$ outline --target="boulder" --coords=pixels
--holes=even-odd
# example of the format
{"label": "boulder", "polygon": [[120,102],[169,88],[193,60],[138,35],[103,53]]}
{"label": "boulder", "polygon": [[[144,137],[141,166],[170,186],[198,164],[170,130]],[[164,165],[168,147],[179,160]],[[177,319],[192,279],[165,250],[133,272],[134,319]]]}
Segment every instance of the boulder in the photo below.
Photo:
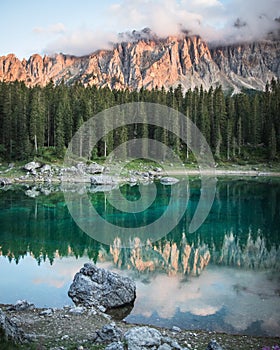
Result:
{"label": "boulder", "polygon": [[133,304],[136,297],[136,285],[130,278],[122,276],[99,267],[91,263],[86,263],[82,269],[76,274],[68,292],[69,296],[77,306],[82,306],[89,307],[96,306],[94,307],[102,306],[107,310]]}
{"label": "boulder", "polygon": [[205,349],[208,350],[223,350],[223,349],[216,340],[211,340],[208,344],[207,348]]}
{"label": "boulder", "polygon": [[91,174],[95,174],[102,173],[104,169],[104,167],[96,163],[93,163],[89,164],[86,168],[86,173]]}
{"label": "boulder", "polygon": [[162,177],[160,180],[161,184],[167,185],[171,185],[179,182],[180,181],[176,178],[172,177]]}
{"label": "boulder", "polygon": [[31,171],[41,167],[41,164],[38,162],[33,161],[31,162],[30,162],[24,165],[23,169],[29,171]]}
{"label": "boulder", "polygon": [[100,331],[99,329],[96,333],[97,337],[96,336],[95,342],[100,343],[104,343],[119,342],[122,338],[122,332],[118,327],[117,328],[115,323],[111,323],[111,324],[104,325]]}
{"label": "boulder", "polygon": [[23,311],[29,309],[29,310],[33,310],[35,307],[36,306],[32,303],[27,302],[29,301],[23,300],[19,300],[15,303],[17,304],[12,305],[10,309],[16,311]]}
{"label": "boulder", "polygon": [[8,178],[0,178],[0,185],[3,186],[12,184],[12,180]]}
{"label": "boulder", "polygon": [[139,350],[151,348],[153,349],[157,349],[161,344],[161,337],[162,337],[161,333],[157,330],[153,328],[147,327],[134,327],[129,330],[124,334],[124,338],[127,345],[127,349],[130,350]]}

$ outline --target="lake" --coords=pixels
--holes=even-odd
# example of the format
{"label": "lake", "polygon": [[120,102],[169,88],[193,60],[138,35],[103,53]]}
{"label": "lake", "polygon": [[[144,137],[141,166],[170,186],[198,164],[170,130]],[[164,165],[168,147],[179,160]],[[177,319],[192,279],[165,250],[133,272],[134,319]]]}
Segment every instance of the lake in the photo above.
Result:
{"label": "lake", "polygon": [[184,328],[257,335],[280,336],[280,178],[219,178],[216,187],[215,199],[210,212],[205,221],[195,233],[188,233],[189,224],[196,210],[200,196],[200,179],[190,177],[187,186],[184,180],[171,186],[147,184],[143,187],[126,185],[121,186],[120,192],[131,204],[143,196],[149,204],[149,198],[156,188],[156,197],[145,210],[131,212],[114,207],[111,203],[117,203],[120,194],[117,188],[98,188],[83,184],[78,190],[73,186],[72,193],[85,192],[98,215],[112,224],[128,228],[145,227],[164,215],[167,209],[176,210],[170,203],[170,196],[174,187],[175,204],[186,202],[186,209],[175,227],[166,235],[164,226],[156,238],[148,233],[141,237],[129,237],[130,244],[124,244],[118,234],[112,236],[108,245],[96,230],[96,217],[83,217],[92,227],[93,235],[86,234],[79,228],[69,212],[64,196],[65,187],[38,184],[35,188],[30,185],[7,186],[0,188],[0,303],[14,303],[20,299],[26,299],[39,307],[59,307],[73,303],[66,294],[75,274],[85,262],[94,261],[100,266],[134,278],[137,285],[137,297],[133,310],[126,318],[126,322],[141,323],[170,327],[175,325]]}

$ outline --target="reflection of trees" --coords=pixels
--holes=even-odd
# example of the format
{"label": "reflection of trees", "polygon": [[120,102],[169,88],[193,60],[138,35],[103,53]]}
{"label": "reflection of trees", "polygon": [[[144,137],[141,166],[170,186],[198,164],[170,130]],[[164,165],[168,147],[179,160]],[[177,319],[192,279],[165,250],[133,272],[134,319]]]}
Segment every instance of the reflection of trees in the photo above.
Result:
{"label": "reflection of trees", "polygon": [[56,256],[62,257],[72,255],[78,258],[86,254],[96,262],[99,249],[99,243],[93,240],[85,234],[76,226],[68,212],[67,207],[65,206],[63,194],[60,192],[53,193],[47,197],[41,196],[35,199],[25,197],[23,189],[19,189],[14,191],[0,192],[1,214],[1,222],[0,243],[2,255],[7,256],[10,260],[14,259],[17,263],[29,251],[39,263],[48,258],[51,264]]}
{"label": "reflection of trees", "polygon": [[[280,215],[280,190],[279,181],[263,179],[256,180],[251,178],[242,181],[220,180],[217,186],[216,200],[208,217],[205,222],[195,234],[188,234],[188,226],[195,211],[200,192],[200,182],[196,180],[190,180],[191,193],[187,212],[175,229],[159,241],[153,243],[140,241],[135,239],[132,248],[121,248],[121,242],[116,238],[110,247],[102,246],[84,233],[78,228],[69,214],[64,202],[63,194],[59,191],[53,192],[49,195],[30,198],[24,194],[25,188],[20,187],[0,193],[0,253],[17,262],[29,252],[37,259],[38,263],[47,259],[52,263],[55,258],[72,255],[78,257],[86,255],[92,260],[96,261],[100,253],[104,259],[113,259],[116,265],[120,267],[133,268],[140,271],[160,269],[172,274],[178,271],[188,274],[199,275],[209,262],[213,263],[251,268],[272,268],[279,269]],[[160,192],[152,207],[152,211],[138,214],[131,219],[128,215],[123,216],[123,225],[131,226],[138,222],[147,224],[152,221],[155,210],[160,216],[168,202],[169,188],[158,185]],[[101,215],[111,217],[114,221],[114,215],[122,215],[106,202],[106,193],[99,192],[90,195],[92,202]],[[124,186],[121,190],[130,200],[138,196],[137,187]]]}

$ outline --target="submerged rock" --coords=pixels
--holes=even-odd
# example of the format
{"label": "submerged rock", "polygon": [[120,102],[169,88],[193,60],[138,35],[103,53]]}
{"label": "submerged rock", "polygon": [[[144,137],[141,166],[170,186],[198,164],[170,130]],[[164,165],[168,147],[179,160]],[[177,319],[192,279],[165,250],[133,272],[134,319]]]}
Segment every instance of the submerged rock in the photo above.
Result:
{"label": "submerged rock", "polygon": [[103,306],[106,310],[109,309],[116,308],[128,305],[133,304],[136,297],[136,285],[130,278],[121,276],[117,274],[98,267],[95,265],[87,262],[82,269],[76,274],[68,292],[69,297],[71,297],[74,303],[78,306],[83,306],[87,307],[96,306],[94,307]]}
{"label": "submerged rock", "polygon": [[94,175],[96,176],[92,176],[90,179],[92,185],[113,185],[118,183],[118,182],[117,178],[112,176],[106,175]]}
{"label": "submerged rock", "polygon": [[170,185],[178,183],[180,181],[176,178],[172,177],[162,177],[160,180],[161,183],[165,185]]}

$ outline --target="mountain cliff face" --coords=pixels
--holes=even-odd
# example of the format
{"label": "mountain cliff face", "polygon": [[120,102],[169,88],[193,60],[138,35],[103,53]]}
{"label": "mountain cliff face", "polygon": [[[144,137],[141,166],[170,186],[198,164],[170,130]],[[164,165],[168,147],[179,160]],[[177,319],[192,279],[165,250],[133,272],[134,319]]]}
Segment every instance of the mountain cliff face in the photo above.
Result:
{"label": "mountain cliff face", "polygon": [[263,89],[267,81],[273,77],[280,78],[280,40],[265,41],[236,45],[216,47],[211,47],[198,36],[187,37],[169,37],[165,39],[151,38],[142,38],[117,44],[110,50],[100,50],[90,55],[81,57],[59,54],[52,57],[48,56],[33,55],[27,60],[20,61],[14,54],[0,57],[0,81],[24,81],[28,86],[45,85],[51,80],[56,84],[63,81],[69,85],[78,81],[85,85],[95,85],[101,87],[107,86],[111,88],[120,89],[128,88],[133,89],[163,87],[167,88],[177,86],[180,82],[185,89],[202,85],[207,89],[211,86],[222,85],[224,89],[233,88],[237,91],[241,88]]}

